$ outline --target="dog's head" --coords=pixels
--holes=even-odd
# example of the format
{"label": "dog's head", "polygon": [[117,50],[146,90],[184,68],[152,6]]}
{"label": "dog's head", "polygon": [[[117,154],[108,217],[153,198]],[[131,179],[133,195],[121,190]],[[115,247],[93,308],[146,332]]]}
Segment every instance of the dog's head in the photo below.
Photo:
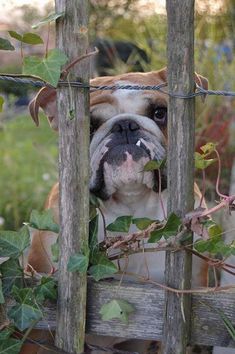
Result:
{"label": "dog's head", "polygon": [[[131,90],[116,89],[107,91],[95,91],[90,94],[91,132],[90,157],[91,165],[90,190],[99,197],[105,200],[123,191],[130,192],[134,189],[140,190],[145,188],[158,190],[158,174],[153,171],[144,171],[144,167],[148,161],[153,160],[160,161],[166,158],[167,136],[167,95],[158,91],[142,90]],[[112,77],[103,77],[91,80],[91,85],[97,86],[110,85],[155,85],[166,83],[166,69],[158,71],[146,73],[130,73]],[[30,112],[36,124],[39,125],[38,114],[39,107],[43,108],[48,117],[50,124],[54,129],[58,129],[57,116],[55,105],[56,91],[44,87],[30,104]],[[207,80],[195,73],[195,82],[207,90]],[[165,169],[162,173],[161,184],[164,189],[166,185]]]}

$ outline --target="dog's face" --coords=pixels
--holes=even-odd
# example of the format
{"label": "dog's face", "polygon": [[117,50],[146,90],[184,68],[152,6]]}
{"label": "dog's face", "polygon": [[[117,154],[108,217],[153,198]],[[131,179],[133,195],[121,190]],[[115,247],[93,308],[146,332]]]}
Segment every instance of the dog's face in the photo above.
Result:
{"label": "dog's face", "polygon": [[[115,89],[108,91],[95,91],[91,93],[90,100],[91,132],[90,158],[91,164],[90,190],[104,201],[122,190],[130,191],[134,188],[145,188],[158,190],[158,174],[153,171],[144,171],[144,167],[148,161],[153,160],[161,161],[166,158],[167,134],[167,95],[158,91],[149,91]],[[166,68],[160,71],[145,73],[129,73],[114,77],[103,77],[91,80],[91,85],[99,86],[108,85],[155,85],[166,83]],[[44,109],[53,128],[58,127],[55,105],[56,93],[51,89],[46,89],[30,103],[30,112],[37,125],[38,123],[38,110],[40,106]],[[195,74],[195,82],[207,89],[207,80]],[[162,170],[162,188],[166,187],[165,171]]]}

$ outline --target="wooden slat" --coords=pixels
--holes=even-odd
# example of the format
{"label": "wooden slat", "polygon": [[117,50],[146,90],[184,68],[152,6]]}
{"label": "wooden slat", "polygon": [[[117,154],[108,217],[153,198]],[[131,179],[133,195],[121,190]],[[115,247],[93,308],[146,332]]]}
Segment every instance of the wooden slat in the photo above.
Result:
{"label": "wooden slat", "polygon": [[[66,271],[70,256],[80,252],[84,253],[88,247],[89,198],[89,94],[88,90],[82,90],[72,87],[62,87],[57,89],[57,101],[59,120],[59,167],[60,199],[60,252],[58,306],[56,346],[70,353],[83,353],[84,345],[86,310],[86,274],[77,274]],[[88,0],[56,0],[56,12],[65,12],[64,16],[57,21],[56,27],[57,45],[68,57],[70,63],[87,52],[88,46]],[[68,77],[69,81],[75,81],[79,78],[82,82],[89,83],[89,60],[83,60],[71,69]]]}
{"label": "wooden slat", "polygon": [[[194,151],[194,116],[195,112],[194,103],[194,99],[182,99],[170,96],[168,107],[168,146],[167,169],[168,209],[168,214],[173,212],[182,218],[189,211],[193,209]],[[168,91],[173,94],[181,94],[186,95],[194,91],[194,0],[166,0],[168,27],[167,50],[168,82]],[[162,354],[185,354],[188,346],[190,330],[191,300],[190,294],[179,297],[175,294],[168,291],[165,298],[164,321],[164,333],[162,347]],[[165,283],[171,287],[182,289],[189,289],[191,281],[192,259],[190,254],[183,251],[179,252],[166,252],[165,273]],[[188,237],[187,242],[192,243],[192,236]]]}
{"label": "wooden slat", "polygon": [[[100,335],[113,336],[127,338],[134,338],[154,340],[162,340],[163,315],[164,291],[148,284],[123,283],[118,291],[119,282],[115,281],[103,281],[98,283],[94,282],[88,282],[88,289],[87,326],[87,333],[91,333]],[[204,294],[194,294],[192,297],[192,315],[191,344],[211,345],[235,347],[235,342],[233,342],[216,310],[221,310],[234,324],[235,320],[235,292],[227,292]],[[130,316],[129,325],[124,324],[117,320],[107,321],[102,321],[99,312],[102,305],[112,299],[117,297],[125,299],[135,306],[135,313]],[[55,305],[50,305],[45,310],[46,316],[45,320],[38,323],[36,328],[41,328],[48,329],[48,324],[51,329],[56,329],[55,314]]]}

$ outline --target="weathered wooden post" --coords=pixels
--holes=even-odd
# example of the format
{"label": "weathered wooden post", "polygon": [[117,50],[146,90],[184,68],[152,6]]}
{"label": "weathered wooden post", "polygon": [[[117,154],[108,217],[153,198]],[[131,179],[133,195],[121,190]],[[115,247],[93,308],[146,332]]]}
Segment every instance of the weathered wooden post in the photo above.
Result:
{"label": "weathered wooden post", "polygon": [[[168,213],[174,212],[183,217],[186,212],[193,209],[194,200],[193,195],[194,151],[194,99],[184,99],[169,97],[168,120],[168,191],[169,195],[168,208]],[[167,0],[168,34],[167,48],[168,56],[168,88],[170,93],[182,95],[192,93],[194,89],[194,0]],[[165,304],[163,346],[162,352],[165,354],[184,354],[186,351],[186,347],[189,342],[190,324],[190,313],[191,307],[189,295],[177,295],[171,292],[167,291],[165,295]],[[166,284],[172,287],[181,289],[190,288],[191,272],[191,256],[183,251],[179,252],[167,252],[166,259]]]}
{"label": "weathered wooden post", "polygon": [[[83,251],[88,247],[89,190],[88,188],[89,178],[89,115],[88,111],[89,101],[89,93],[87,89],[82,90],[72,87],[60,87],[58,91],[57,100],[59,116],[59,170],[60,192],[60,223],[61,227],[60,238],[59,292],[58,297],[57,329],[56,336],[56,346],[70,353],[79,353],[83,352],[85,329],[86,303],[86,275],[67,272],[68,258],[73,254]],[[68,57],[70,61],[86,53],[88,46],[88,0],[56,0],[56,12],[65,12],[64,16],[57,21],[56,28],[57,45]],[[87,59],[82,61],[70,70],[69,80],[74,81],[78,79],[87,84],[89,77],[89,67]]]}

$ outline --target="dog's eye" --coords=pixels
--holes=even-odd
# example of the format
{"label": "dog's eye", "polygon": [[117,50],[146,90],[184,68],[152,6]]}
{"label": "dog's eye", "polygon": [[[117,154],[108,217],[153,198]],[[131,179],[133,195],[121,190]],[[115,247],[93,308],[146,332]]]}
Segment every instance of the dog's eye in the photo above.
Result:
{"label": "dog's eye", "polygon": [[165,107],[157,107],[154,112],[154,116],[153,118],[156,123],[160,125],[166,125],[167,123],[167,108]]}

